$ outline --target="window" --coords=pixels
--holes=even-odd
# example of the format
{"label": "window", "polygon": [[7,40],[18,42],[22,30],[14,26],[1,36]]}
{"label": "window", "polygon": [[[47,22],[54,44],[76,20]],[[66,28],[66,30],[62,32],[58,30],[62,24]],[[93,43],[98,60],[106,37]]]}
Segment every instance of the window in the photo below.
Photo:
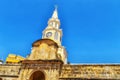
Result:
{"label": "window", "polygon": [[51,21],[49,25],[52,26],[53,24]]}
{"label": "window", "polygon": [[57,22],[56,27],[58,28],[59,27]]}
{"label": "window", "polygon": [[58,40],[58,32],[55,32],[55,40]]}
{"label": "window", "polygon": [[55,22],[53,22],[53,27],[55,27]]}

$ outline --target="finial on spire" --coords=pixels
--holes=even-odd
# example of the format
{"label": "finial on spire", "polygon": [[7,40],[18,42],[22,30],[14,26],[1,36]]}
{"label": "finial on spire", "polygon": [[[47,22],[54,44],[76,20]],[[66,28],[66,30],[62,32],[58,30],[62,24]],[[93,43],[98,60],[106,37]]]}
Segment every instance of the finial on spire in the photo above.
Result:
{"label": "finial on spire", "polygon": [[56,4],[55,7],[56,12],[58,7]]}
{"label": "finial on spire", "polygon": [[53,13],[52,18],[58,18],[58,14],[57,10],[58,6],[56,5],[55,4],[55,9]]}

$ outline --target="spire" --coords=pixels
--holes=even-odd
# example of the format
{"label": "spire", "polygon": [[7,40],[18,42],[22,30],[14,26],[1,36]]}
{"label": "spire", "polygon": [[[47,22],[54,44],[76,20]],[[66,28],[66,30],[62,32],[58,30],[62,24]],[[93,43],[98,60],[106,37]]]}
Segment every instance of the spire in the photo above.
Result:
{"label": "spire", "polygon": [[56,18],[54,19],[58,18],[57,6],[55,6],[55,9],[53,13],[52,18]]}

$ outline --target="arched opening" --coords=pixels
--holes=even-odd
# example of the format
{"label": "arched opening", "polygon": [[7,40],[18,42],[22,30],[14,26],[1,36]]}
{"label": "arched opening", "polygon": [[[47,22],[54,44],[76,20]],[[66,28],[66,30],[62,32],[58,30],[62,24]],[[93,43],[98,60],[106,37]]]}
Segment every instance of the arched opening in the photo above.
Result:
{"label": "arched opening", "polygon": [[45,80],[45,77],[44,73],[40,71],[35,71],[37,72],[34,72],[31,76],[29,80]]}
{"label": "arched opening", "polygon": [[2,78],[0,78],[0,80],[2,80]]}

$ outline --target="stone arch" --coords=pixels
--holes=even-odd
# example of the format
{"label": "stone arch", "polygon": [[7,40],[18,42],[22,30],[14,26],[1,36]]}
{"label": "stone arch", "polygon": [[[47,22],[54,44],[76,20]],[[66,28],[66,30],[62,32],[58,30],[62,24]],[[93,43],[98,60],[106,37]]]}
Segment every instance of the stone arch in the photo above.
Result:
{"label": "stone arch", "polygon": [[45,80],[45,73],[42,71],[38,71],[40,70],[32,72],[29,78],[29,80]]}

